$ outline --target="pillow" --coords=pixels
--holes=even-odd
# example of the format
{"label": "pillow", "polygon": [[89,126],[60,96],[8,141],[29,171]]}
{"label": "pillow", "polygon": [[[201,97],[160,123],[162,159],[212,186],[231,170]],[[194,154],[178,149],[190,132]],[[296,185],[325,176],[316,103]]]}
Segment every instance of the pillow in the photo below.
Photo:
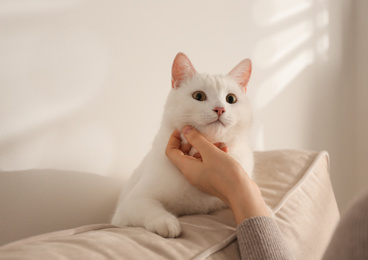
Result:
{"label": "pillow", "polygon": [[[100,224],[83,226],[78,228],[54,232],[33,237],[11,243],[0,248],[0,259],[128,259],[240,259],[235,232],[236,227],[230,209],[224,209],[208,215],[193,215],[180,217],[183,231],[179,238],[171,239],[166,239],[140,228],[128,227],[119,228],[109,224]],[[277,221],[282,232],[295,255],[296,259],[320,259],[328,243],[339,218],[338,210],[329,176],[329,160],[327,152],[313,152],[289,150],[279,150],[275,151],[255,152],[255,163],[254,178],[260,187],[266,203],[273,209]]]}
{"label": "pillow", "polygon": [[259,186],[266,202],[273,210],[279,226],[287,242],[290,246],[294,254],[296,259],[321,259],[340,217],[329,174],[329,157],[327,152],[314,153],[310,152],[290,150],[284,150],[282,151],[274,151],[260,152],[256,153],[257,162],[255,170],[255,180]]}

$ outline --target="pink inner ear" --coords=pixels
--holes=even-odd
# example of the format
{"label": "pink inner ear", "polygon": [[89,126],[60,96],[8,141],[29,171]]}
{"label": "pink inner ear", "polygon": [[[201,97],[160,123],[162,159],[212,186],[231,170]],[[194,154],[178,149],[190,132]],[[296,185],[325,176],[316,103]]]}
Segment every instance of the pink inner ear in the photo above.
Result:
{"label": "pink inner ear", "polygon": [[250,59],[246,59],[242,61],[227,74],[237,81],[237,83],[241,86],[244,91],[246,92],[248,82],[249,82],[250,77],[252,69],[252,64]]}
{"label": "pink inner ear", "polygon": [[172,88],[174,88],[179,87],[180,83],[184,80],[193,76],[196,72],[191,62],[187,56],[183,53],[179,52],[176,56],[173,63],[172,68]]}

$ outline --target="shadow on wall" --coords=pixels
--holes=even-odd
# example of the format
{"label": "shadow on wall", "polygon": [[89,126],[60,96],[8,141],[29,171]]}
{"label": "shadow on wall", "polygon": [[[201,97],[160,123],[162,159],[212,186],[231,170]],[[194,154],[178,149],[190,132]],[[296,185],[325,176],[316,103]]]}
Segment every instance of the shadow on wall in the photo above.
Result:
{"label": "shadow on wall", "polygon": [[[97,123],[91,123],[90,117],[95,116],[99,111],[86,112],[101,94],[107,84],[110,62],[109,52],[103,39],[94,32],[87,1],[68,1],[61,2],[55,1],[38,3],[40,1],[8,1],[0,5],[0,22],[8,26],[1,27],[0,70],[0,101],[2,108],[0,112],[0,160],[1,170],[20,170],[34,168],[48,168],[69,169],[104,173],[110,170],[110,159],[106,154],[113,153],[113,142],[108,130]],[[92,158],[99,158],[98,163]]]}
{"label": "shadow on wall", "polygon": [[252,91],[256,114],[255,141],[255,147],[260,150],[267,149],[290,148],[312,150],[327,150],[331,157],[331,176],[340,210],[344,210],[356,192],[355,149],[353,141],[355,133],[354,121],[361,116],[354,112],[355,103],[354,98],[355,89],[353,76],[355,63],[352,42],[355,36],[352,32],[352,18],[356,19],[351,12],[354,4],[348,1],[340,1],[336,3],[326,0],[294,0],[270,1],[262,0],[254,3],[252,20],[256,25],[256,33],[257,39],[253,41],[252,51],[255,55],[254,60],[255,65],[252,85],[256,86]]}
{"label": "shadow on wall", "polygon": [[35,170],[8,172],[1,172],[0,193],[1,222],[0,225],[0,245],[23,238],[39,234],[91,224],[102,223],[108,223],[114,211],[121,188],[121,181],[104,176],[99,176],[94,174],[68,171],[46,170]]}
{"label": "shadow on wall", "polygon": [[[137,63],[125,59],[124,47],[130,52],[129,46],[139,49],[135,38],[124,37],[133,33],[146,45],[146,37],[156,36],[153,30],[148,32],[144,22],[140,26],[142,33],[123,21],[120,14],[113,20],[100,24],[104,19],[96,17],[97,10],[103,9],[99,1],[91,12],[88,1],[77,1],[78,5],[67,0],[63,8],[56,3],[46,5],[38,10],[35,6],[9,5],[3,13],[10,13],[2,21],[11,25],[1,33],[4,48],[0,48],[1,64],[0,87],[0,102],[5,109],[0,110],[0,121],[5,123],[0,126],[0,163],[2,170],[18,170],[34,168],[70,169],[110,175],[128,176],[143,157],[142,147],[146,148],[151,140],[139,143],[136,149],[127,149],[134,145],[123,135],[142,134],[146,131],[134,129],[135,118],[140,117],[136,128],[142,128],[144,114],[120,115],[136,104],[132,101],[141,93],[132,87],[132,81],[124,82],[124,68],[132,75],[140,67],[131,65]],[[302,149],[310,126],[304,127],[301,117],[310,119],[309,103],[311,79],[302,73],[319,59],[328,60],[330,38],[329,31],[329,12],[322,0],[260,0],[249,2],[250,8],[244,17],[230,19],[229,24],[245,30],[239,37],[242,44],[233,52],[241,52],[245,49],[254,55],[254,73],[252,79],[255,109],[265,120],[258,125],[256,149],[283,148],[290,143]],[[178,25],[183,32],[182,38],[196,37],[207,45],[211,35],[203,35],[190,23],[169,24],[163,20],[157,24],[166,32],[153,40],[160,43],[171,38],[171,27]],[[284,114],[287,106],[292,106],[292,99],[304,97],[297,91],[306,91],[305,99],[298,100],[299,107],[293,108],[292,125],[294,132],[292,140],[283,143],[285,124],[280,128],[277,119],[290,116]],[[301,75],[306,79],[304,85],[290,88],[294,80]],[[288,88],[297,93],[284,102],[280,97]],[[138,6],[125,4],[116,9],[129,6],[140,15]],[[120,37],[114,38],[121,31],[119,21],[127,31]],[[104,31],[111,27],[110,37],[104,37],[100,30]],[[179,42],[167,41],[176,48]],[[305,115],[294,115],[299,110],[303,110]],[[201,45],[195,44],[197,50],[201,53]],[[37,19],[32,19],[32,12],[37,13]],[[222,28],[222,33],[226,35],[227,29]],[[239,4],[243,9],[249,4]],[[178,6],[168,5],[173,10]],[[150,18],[156,14],[148,12]],[[129,19],[137,19],[132,14]],[[64,11],[71,7],[72,12]],[[159,87],[156,92],[161,96]]]}
{"label": "shadow on wall", "polygon": [[[300,82],[306,69],[318,62],[325,62],[329,61],[330,38],[329,31],[329,12],[326,5],[322,1],[304,0],[262,1],[255,2],[253,9],[253,20],[259,29],[258,38],[252,47],[254,55],[255,70],[255,82],[251,83],[256,86],[254,92],[253,102],[255,111],[260,115],[264,114],[267,115],[271,114],[275,107],[273,103],[280,98],[280,94],[286,91],[288,87],[299,88],[294,92],[301,94],[296,94],[293,101],[287,101],[290,110],[298,111],[299,102],[303,103],[310,100],[310,93],[314,83],[313,75],[308,75],[304,81],[304,86]],[[264,141],[266,128],[272,133],[275,127],[265,127],[265,123],[260,123],[257,127],[257,149],[266,149],[270,146],[265,139]],[[298,118],[292,118],[297,117],[294,113],[290,119],[296,121],[288,123],[289,125],[298,124]],[[276,109],[286,109],[282,101],[277,103]],[[305,100],[295,100],[295,97],[301,99],[303,91],[306,92]],[[310,113],[309,108],[314,104],[306,104],[307,108],[304,107],[300,110],[306,110]],[[257,78],[257,73],[269,76],[261,78]],[[277,117],[280,119],[288,115],[279,114]],[[275,139],[278,135],[274,134],[268,139]],[[305,121],[311,118],[304,118]]]}

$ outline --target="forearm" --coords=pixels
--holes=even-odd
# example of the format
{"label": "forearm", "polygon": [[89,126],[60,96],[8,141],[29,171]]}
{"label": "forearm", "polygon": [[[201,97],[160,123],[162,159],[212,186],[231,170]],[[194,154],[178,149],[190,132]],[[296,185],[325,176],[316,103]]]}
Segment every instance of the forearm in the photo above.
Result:
{"label": "forearm", "polygon": [[271,214],[263,198],[259,187],[249,178],[244,178],[241,176],[238,183],[229,193],[229,205],[233,211],[235,220],[238,225],[237,228],[237,232],[239,248],[241,253],[242,259],[294,259],[294,258],[289,247],[286,243],[275,219],[271,217]]}
{"label": "forearm", "polygon": [[237,178],[238,179],[235,185],[229,187],[227,193],[227,202],[230,208],[232,209],[236,223],[239,224],[245,220],[254,217],[258,216],[262,216],[271,217],[272,215],[263,198],[260,190],[258,186],[246,175],[244,174]]}

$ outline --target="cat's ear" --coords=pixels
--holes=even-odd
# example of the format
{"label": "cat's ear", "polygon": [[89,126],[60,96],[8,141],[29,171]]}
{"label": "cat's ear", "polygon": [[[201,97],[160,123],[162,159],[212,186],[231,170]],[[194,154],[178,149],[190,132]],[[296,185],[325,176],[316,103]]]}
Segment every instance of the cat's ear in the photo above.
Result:
{"label": "cat's ear", "polygon": [[176,88],[179,87],[180,83],[184,80],[193,76],[196,72],[196,71],[188,57],[183,53],[179,52],[176,56],[173,63],[172,68],[172,88]]}
{"label": "cat's ear", "polygon": [[241,86],[244,91],[245,93],[247,89],[247,85],[249,81],[252,69],[252,64],[250,59],[244,59],[235,67],[228,73],[229,76],[236,80],[237,83]]}

